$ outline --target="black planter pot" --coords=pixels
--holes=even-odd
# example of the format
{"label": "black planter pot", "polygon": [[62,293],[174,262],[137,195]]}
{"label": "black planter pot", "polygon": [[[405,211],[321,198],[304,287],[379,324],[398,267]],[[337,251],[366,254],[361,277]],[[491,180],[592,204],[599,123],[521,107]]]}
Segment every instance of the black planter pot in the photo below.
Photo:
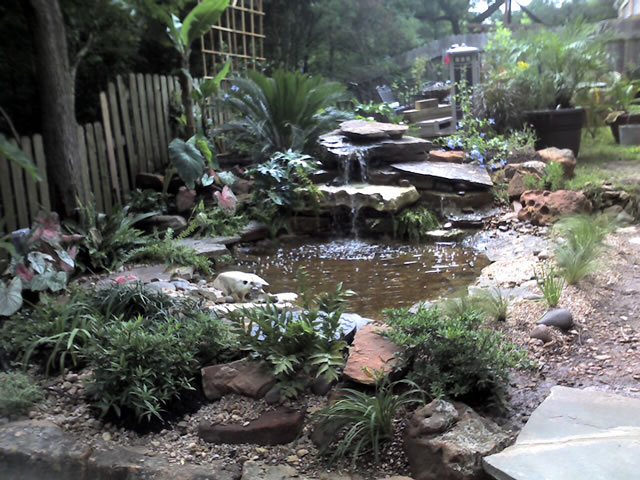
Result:
{"label": "black planter pot", "polygon": [[577,157],[579,152],[581,137],[581,131],[585,121],[585,112],[583,108],[566,108],[568,109],[550,110],[538,110],[525,112],[526,121],[532,125],[538,137],[535,147],[541,149],[550,147],[565,148],[571,149]]}
{"label": "black planter pot", "polygon": [[618,116],[615,122],[609,123],[611,131],[616,143],[620,143],[619,132],[619,127],[622,125],[632,124],[636,124],[640,123],[640,114],[623,114]]}

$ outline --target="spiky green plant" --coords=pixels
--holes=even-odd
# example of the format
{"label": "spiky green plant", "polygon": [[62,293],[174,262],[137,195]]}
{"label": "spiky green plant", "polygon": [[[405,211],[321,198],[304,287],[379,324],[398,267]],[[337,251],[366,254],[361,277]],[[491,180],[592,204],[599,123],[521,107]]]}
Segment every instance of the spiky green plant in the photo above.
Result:
{"label": "spiky green plant", "polygon": [[[330,441],[321,446],[321,453],[327,453],[334,444],[332,459],[351,456],[353,468],[357,459],[361,456],[373,452],[376,464],[380,459],[381,448],[384,442],[393,437],[393,420],[399,409],[410,404],[424,403],[424,391],[413,382],[405,379],[391,384],[386,376],[383,381],[379,376],[374,397],[364,392],[351,389],[344,389],[340,391],[344,394],[341,399],[318,412],[317,416],[321,419],[318,426],[322,430],[333,434]],[[406,391],[399,393],[393,393],[403,386],[410,387]],[[340,438],[335,442],[336,437]]]}
{"label": "spiky green plant", "polygon": [[476,312],[476,309],[471,298],[466,290],[460,292],[455,296],[442,300],[438,305],[441,312],[446,316],[452,318],[469,314],[471,312]]}
{"label": "spiky green plant", "polygon": [[30,378],[23,372],[15,371],[13,372],[0,372],[0,416],[7,416],[12,417],[26,414],[31,406],[43,398],[43,394],[41,388],[32,382]]}
{"label": "spiky green plant", "polygon": [[584,214],[563,218],[554,227],[554,232],[559,238],[555,251],[556,262],[568,284],[572,285],[577,283],[588,274],[593,272],[597,268],[598,260],[603,248],[602,243],[606,235],[612,228],[612,221],[605,215],[592,216]]}
{"label": "spiky green plant", "polygon": [[239,78],[234,80],[227,102],[240,116],[221,127],[223,131],[231,132],[237,141],[249,141],[256,146],[256,157],[263,157],[276,151],[305,151],[321,133],[329,131],[335,127],[337,121],[345,118],[343,113],[331,108],[338,102],[345,99],[345,89],[340,83],[328,81],[321,77],[312,77],[303,73],[276,71],[271,78],[257,72],[250,71],[247,78]]}
{"label": "spiky green plant", "polygon": [[555,307],[558,303],[565,285],[565,279],[560,275],[558,273],[553,265],[548,266],[544,265],[535,271],[536,280],[537,284],[543,295],[543,296],[549,307]]}
{"label": "spiky green plant", "polygon": [[419,205],[404,210],[395,218],[393,222],[394,230],[394,236],[402,237],[406,234],[411,242],[417,242],[425,237],[426,232],[438,228],[440,224],[435,214],[427,207],[423,205]]}
{"label": "spiky green plant", "polygon": [[501,321],[506,321],[508,316],[508,307],[510,302],[508,294],[507,294],[498,287],[495,287],[491,289],[480,289],[475,292],[474,293],[471,299],[472,304],[483,314],[486,319]]}

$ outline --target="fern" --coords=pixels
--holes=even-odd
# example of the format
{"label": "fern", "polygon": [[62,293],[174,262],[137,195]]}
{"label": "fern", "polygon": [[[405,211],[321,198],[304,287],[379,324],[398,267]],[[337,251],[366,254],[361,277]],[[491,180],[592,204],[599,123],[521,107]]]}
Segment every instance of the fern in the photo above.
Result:
{"label": "fern", "polygon": [[420,205],[403,210],[398,216],[393,217],[394,237],[401,237],[408,236],[410,241],[415,242],[422,240],[428,231],[439,227],[440,223],[434,213],[425,206]]}

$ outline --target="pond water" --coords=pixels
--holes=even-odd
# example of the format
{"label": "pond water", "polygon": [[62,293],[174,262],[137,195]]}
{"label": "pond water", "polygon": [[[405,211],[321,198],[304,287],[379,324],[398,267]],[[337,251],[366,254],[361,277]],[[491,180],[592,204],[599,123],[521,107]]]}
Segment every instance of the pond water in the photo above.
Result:
{"label": "pond water", "polygon": [[297,290],[295,276],[297,270],[303,266],[307,273],[309,290],[314,293],[332,290],[340,282],[357,293],[356,297],[351,297],[349,310],[369,318],[382,319],[381,309],[410,306],[421,300],[430,300],[449,295],[474,281],[483,267],[489,264],[488,258],[465,243],[442,243],[418,245],[409,245],[399,242],[370,241],[358,239],[312,240],[306,238],[288,242],[272,250],[253,254],[245,252],[239,254],[240,270],[255,273],[269,282],[271,292],[277,293]]}

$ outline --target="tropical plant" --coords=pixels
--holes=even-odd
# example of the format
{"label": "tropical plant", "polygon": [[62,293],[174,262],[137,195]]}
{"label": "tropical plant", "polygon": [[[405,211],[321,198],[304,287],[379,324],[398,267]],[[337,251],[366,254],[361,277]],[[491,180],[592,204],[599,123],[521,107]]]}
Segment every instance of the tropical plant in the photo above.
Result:
{"label": "tropical plant", "polygon": [[536,280],[537,284],[543,295],[543,296],[549,307],[556,307],[561,297],[565,284],[565,279],[561,276],[558,273],[553,265],[542,265],[539,270],[535,271]]}
{"label": "tropical plant", "polygon": [[620,116],[627,114],[633,114],[640,113],[640,98],[637,97],[640,93],[640,80],[637,79],[633,80],[623,75],[616,73],[609,87],[605,93],[610,100],[608,107],[610,111],[604,121],[608,123],[613,123],[617,121]]}
{"label": "tropical plant", "polygon": [[[390,383],[384,372],[367,373],[372,376],[377,375],[375,395],[351,389],[341,389],[339,400],[314,414],[320,419],[317,430],[333,433],[329,441],[321,447],[321,453],[326,454],[331,452],[332,459],[351,456],[353,469],[358,458],[373,452],[375,462],[379,463],[382,445],[393,437],[394,429],[393,421],[398,411],[405,407],[419,403],[424,403],[424,391],[411,381],[405,380]],[[404,386],[405,390],[401,393],[395,393]]]}
{"label": "tropical plant", "polygon": [[482,316],[472,309],[467,309],[454,316],[441,313],[438,307],[428,308],[422,305],[415,314],[411,314],[408,309],[386,310],[385,315],[387,323],[391,328],[385,332],[392,341],[404,349],[403,360],[410,370],[409,377],[434,397],[451,397],[473,403],[481,402],[488,398],[500,403],[509,377],[509,367],[527,365],[526,356],[510,343],[506,341],[501,333],[481,327]]}
{"label": "tropical plant", "polygon": [[275,71],[271,78],[254,71],[248,71],[248,78],[238,78],[233,80],[227,103],[232,109],[238,113],[238,117],[225,124],[221,130],[234,134],[236,140],[242,141],[247,140],[252,142],[256,147],[255,157],[262,158],[275,152],[296,151],[307,151],[320,134],[331,130],[339,120],[345,118],[343,113],[332,108],[337,102],[346,99],[344,87],[338,83],[296,72]]}
{"label": "tropical plant", "polygon": [[87,269],[95,271],[111,271],[122,265],[125,260],[132,251],[147,243],[148,239],[144,238],[142,231],[135,228],[136,223],[156,214],[156,212],[147,212],[130,216],[128,207],[115,206],[109,216],[98,211],[95,201],[91,200],[84,204],[79,202],[79,222],[66,222],[66,226],[70,231],[83,236],[79,244],[78,265],[83,270]]}
{"label": "tropical plant", "polygon": [[32,406],[44,397],[43,393],[40,387],[31,380],[24,372],[17,371],[11,372],[0,372],[0,417],[15,417],[26,414]]}
{"label": "tropical plant", "polygon": [[411,242],[417,242],[423,239],[428,231],[438,228],[440,224],[436,216],[427,206],[422,205],[418,205],[403,210],[399,215],[393,217],[394,237],[404,237],[406,234]]}
{"label": "tropical plant", "polygon": [[181,239],[192,236],[197,238],[219,236],[230,236],[238,234],[246,225],[248,221],[245,215],[233,215],[235,209],[235,205],[233,210],[219,207],[208,207],[201,201],[193,210],[186,229],[177,237]]}
{"label": "tropical plant", "polygon": [[471,301],[474,307],[486,318],[490,320],[502,321],[506,321],[508,317],[509,295],[498,287],[495,287],[491,289],[479,289],[474,292],[471,298]]}
{"label": "tropical plant", "polygon": [[[344,364],[343,350],[346,346],[344,335],[340,328],[340,317],[344,312],[348,298],[354,292],[344,289],[340,283],[333,292],[325,292],[310,298],[306,293],[301,295],[304,311],[280,311],[272,302],[258,308],[235,310],[230,316],[235,334],[242,349],[248,351],[255,358],[268,364],[283,385],[291,385],[290,381],[310,375],[323,376],[330,382],[339,379],[338,371]],[[294,395],[296,391],[288,391],[284,394]]]}
{"label": "tropical plant", "polygon": [[402,115],[395,112],[395,109],[388,103],[383,102],[381,103],[375,103],[371,101],[368,103],[357,103],[354,109],[355,118],[370,119],[380,122],[387,123],[401,124],[404,120]]}
{"label": "tropical plant", "polygon": [[143,190],[135,189],[130,192],[127,204],[129,213],[134,214],[152,212],[158,212],[158,214],[166,214],[169,208],[169,195],[163,192],[159,192],[148,189]]}
{"label": "tropical plant", "polygon": [[558,239],[555,249],[556,262],[568,284],[572,285],[577,283],[588,274],[593,272],[598,267],[598,261],[603,248],[602,243],[605,237],[611,230],[613,225],[610,218],[603,214],[595,216],[583,214],[563,218],[554,225],[554,233]]}

